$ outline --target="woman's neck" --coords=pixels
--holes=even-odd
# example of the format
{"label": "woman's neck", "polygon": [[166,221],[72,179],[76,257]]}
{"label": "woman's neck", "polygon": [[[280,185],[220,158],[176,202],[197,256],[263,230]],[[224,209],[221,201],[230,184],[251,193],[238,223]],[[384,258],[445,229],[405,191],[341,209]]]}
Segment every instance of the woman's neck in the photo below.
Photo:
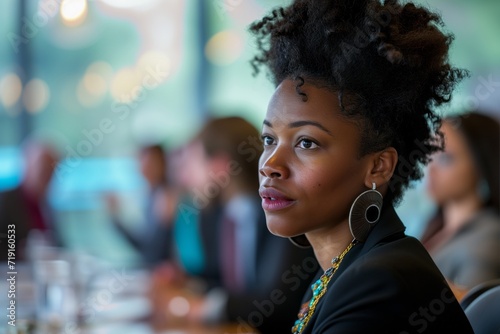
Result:
{"label": "woman's neck", "polygon": [[449,203],[443,207],[443,217],[444,225],[443,230],[444,230],[450,233],[455,233],[465,225],[470,222],[472,217],[481,209],[482,205],[480,198],[475,193],[460,200],[454,201]]}
{"label": "woman's neck", "polygon": [[331,261],[335,257],[341,254],[349,245],[353,238],[350,231],[349,226],[347,221],[346,221],[327,229],[318,230],[307,233],[307,237],[313,248],[317,259],[320,265],[324,271],[332,266]]}

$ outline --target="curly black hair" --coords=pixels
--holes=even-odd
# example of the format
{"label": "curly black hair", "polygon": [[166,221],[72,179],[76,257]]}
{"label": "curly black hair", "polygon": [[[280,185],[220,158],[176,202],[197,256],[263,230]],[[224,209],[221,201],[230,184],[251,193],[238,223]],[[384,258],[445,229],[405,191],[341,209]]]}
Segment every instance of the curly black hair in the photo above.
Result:
{"label": "curly black hair", "polygon": [[467,71],[452,67],[448,60],[448,51],[454,37],[439,30],[443,25],[439,15],[411,3],[401,4],[396,0],[295,0],[290,6],[273,10],[269,15],[251,25],[249,30],[256,36],[258,53],[251,61],[256,75],[262,66],[267,67],[276,86],[285,79],[297,80],[296,92],[307,100],[300,87],[306,81],[314,85],[330,89],[338,95],[342,113],[359,124],[362,130],[360,157],[393,146],[398,152],[399,160],[386,197],[392,204],[398,204],[410,182],[422,178],[422,166],[429,162],[431,154],[443,148],[443,143],[439,128],[441,120],[434,108],[449,101],[454,86],[467,75]]}

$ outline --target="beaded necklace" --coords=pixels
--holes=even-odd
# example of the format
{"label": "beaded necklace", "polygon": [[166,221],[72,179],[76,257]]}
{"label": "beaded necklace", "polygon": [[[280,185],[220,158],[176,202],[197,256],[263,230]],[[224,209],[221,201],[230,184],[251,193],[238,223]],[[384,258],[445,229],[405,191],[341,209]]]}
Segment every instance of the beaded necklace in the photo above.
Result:
{"label": "beaded necklace", "polygon": [[322,296],[326,293],[328,285],[333,275],[336,271],[343,259],[345,255],[349,252],[356,242],[356,240],[353,240],[342,253],[338,256],[332,259],[332,267],[328,268],[321,276],[311,287],[313,292],[313,296],[309,302],[302,305],[301,309],[298,315],[298,319],[295,323],[292,329],[292,334],[300,334],[307,325],[314,312],[317,305]]}

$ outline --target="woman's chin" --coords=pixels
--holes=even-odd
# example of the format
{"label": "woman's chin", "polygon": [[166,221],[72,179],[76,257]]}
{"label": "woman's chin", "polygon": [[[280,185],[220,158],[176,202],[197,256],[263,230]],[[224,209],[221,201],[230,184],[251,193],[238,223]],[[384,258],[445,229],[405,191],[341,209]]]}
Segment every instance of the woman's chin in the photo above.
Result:
{"label": "woman's chin", "polygon": [[301,234],[303,234],[296,231],[292,231],[290,228],[291,224],[286,222],[275,219],[269,219],[268,217],[267,222],[267,227],[270,233],[276,236],[287,238]]}

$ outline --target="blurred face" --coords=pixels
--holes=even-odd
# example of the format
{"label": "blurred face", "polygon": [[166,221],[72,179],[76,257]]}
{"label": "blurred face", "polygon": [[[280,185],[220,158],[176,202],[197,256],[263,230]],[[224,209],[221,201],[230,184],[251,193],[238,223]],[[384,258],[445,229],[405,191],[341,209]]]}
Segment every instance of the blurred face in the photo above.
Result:
{"label": "blurred face", "polygon": [[325,231],[347,220],[349,209],[353,201],[364,189],[364,178],[368,167],[367,158],[358,158],[360,138],[360,130],[355,124],[345,119],[340,112],[337,95],[328,90],[305,84],[301,88],[309,97],[305,103],[296,91],[296,82],[286,79],[279,85],[270,102],[265,119],[262,132],[264,150],[259,163],[260,192],[269,230],[274,234],[285,237],[295,236],[303,233]]}
{"label": "blurred face", "polygon": [[201,142],[193,142],[184,147],[181,157],[181,162],[178,170],[179,182],[184,188],[189,189],[201,187],[208,181],[209,163],[205,153]]}
{"label": "blurred face", "polygon": [[428,172],[428,192],[438,205],[443,205],[450,202],[462,199],[475,193],[477,189],[478,175],[474,165],[472,156],[462,135],[451,125],[445,122],[440,130],[444,133],[445,147],[444,152],[437,153],[430,164]]}
{"label": "blurred face", "polygon": [[164,157],[159,152],[151,150],[146,150],[140,154],[140,168],[141,172],[152,188],[157,185],[163,181],[165,173],[166,174]]}
{"label": "blurred face", "polygon": [[211,184],[216,183],[215,180],[220,173],[225,173],[228,160],[223,156],[208,157],[201,141],[194,141],[186,146],[183,151],[180,165],[178,173],[179,177],[179,183],[186,189],[192,191],[197,190],[201,192],[205,191]]}

